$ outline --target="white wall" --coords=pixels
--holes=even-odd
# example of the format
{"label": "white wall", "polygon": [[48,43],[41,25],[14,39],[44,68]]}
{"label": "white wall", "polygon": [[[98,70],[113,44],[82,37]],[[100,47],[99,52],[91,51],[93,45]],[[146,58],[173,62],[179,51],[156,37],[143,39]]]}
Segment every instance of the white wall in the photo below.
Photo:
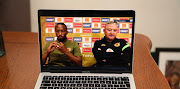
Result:
{"label": "white wall", "polygon": [[38,9],[88,9],[112,9],[117,10],[132,9],[136,11],[136,15],[135,30],[136,33],[140,33],[145,35],[149,37],[151,40],[153,44],[152,50],[150,51],[155,51],[156,46],[157,47],[180,47],[180,39],[179,41],[180,35],[180,0],[30,0],[31,16],[31,31],[34,32],[38,32],[38,18],[37,13]]}

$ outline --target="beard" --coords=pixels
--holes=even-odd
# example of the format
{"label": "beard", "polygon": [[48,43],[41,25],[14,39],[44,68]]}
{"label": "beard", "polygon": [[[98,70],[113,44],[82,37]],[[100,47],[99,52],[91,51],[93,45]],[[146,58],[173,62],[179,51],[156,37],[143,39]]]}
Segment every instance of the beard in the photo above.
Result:
{"label": "beard", "polygon": [[67,38],[68,37],[64,37],[61,39],[57,38],[58,41],[60,42],[64,42]]}

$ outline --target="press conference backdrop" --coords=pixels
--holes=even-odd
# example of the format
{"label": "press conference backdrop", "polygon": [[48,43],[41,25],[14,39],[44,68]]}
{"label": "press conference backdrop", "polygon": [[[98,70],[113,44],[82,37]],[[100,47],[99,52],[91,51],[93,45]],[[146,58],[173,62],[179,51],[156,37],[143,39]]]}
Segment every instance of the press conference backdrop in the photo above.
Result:
{"label": "press conference backdrop", "polygon": [[72,41],[78,42],[82,55],[82,63],[84,67],[87,67],[92,65],[96,63],[96,61],[93,55],[92,50],[95,41],[98,40],[102,39],[104,36],[103,30],[105,26],[106,22],[111,21],[117,20],[119,21],[118,26],[119,29],[118,30],[117,38],[124,39],[131,45],[132,29],[132,17],[110,17],[42,17],[44,16],[40,17],[41,21],[41,25],[42,49],[46,43],[46,42],[50,41],[54,41],[58,39],[57,38],[55,32],[55,25],[58,23],[65,23],[67,27],[68,32],[67,38]]}

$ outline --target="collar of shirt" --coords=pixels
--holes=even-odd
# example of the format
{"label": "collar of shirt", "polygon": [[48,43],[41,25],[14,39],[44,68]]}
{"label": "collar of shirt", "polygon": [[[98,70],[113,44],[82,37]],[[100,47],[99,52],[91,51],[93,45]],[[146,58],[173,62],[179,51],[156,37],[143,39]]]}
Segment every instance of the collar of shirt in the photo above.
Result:
{"label": "collar of shirt", "polygon": [[108,42],[105,38],[105,35],[104,38],[102,40],[106,43],[116,43],[117,42],[117,38],[115,38],[112,42]]}

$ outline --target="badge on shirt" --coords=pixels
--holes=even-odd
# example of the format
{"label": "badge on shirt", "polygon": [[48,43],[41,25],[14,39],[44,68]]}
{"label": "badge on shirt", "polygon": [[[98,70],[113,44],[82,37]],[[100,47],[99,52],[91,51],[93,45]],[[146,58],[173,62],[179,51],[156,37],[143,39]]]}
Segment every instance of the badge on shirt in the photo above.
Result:
{"label": "badge on shirt", "polygon": [[99,51],[101,51],[101,48],[98,48]]}
{"label": "badge on shirt", "polygon": [[109,48],[105,51],[108,52],[115,52],[110,48]]}
{"label": "badge on shirt", "polygon": [[114,45],[115,47],[119,47],[120,45],[120,43],[115,43]]}
{"label": "badge on shirt", "polygon": [[71,49],[71,48],[67,48],[69,52]]}
{"label": "badge on shirt", "polygon": [[101,44],[101,46],[107,46],[105,44]]}

